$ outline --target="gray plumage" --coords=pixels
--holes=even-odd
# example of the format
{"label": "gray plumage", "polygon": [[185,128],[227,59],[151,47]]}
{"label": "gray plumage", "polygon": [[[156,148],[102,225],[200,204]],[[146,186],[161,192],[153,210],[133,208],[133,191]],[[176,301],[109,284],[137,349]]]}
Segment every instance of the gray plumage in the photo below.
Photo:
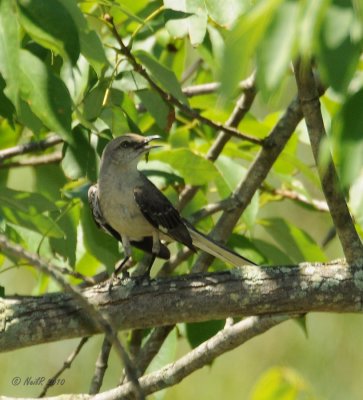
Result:
{"label": "gray plumage", "polygon": [[149,146],[150,141],[159,138],[155,136],[145,137],[134,134],[126,134],[115,139],[108,143],[102,155],[98,184],[90,187],[88,195],[93,217],[98,226],[122,242],[126,256],[131,256],[131,246],[135,246],[162,258],[169,258],[170,254],[168,248],[161,242],[174,240],[183,244],[193,251],[198,248],[209,253],[225,262],[238,266],[253,263],[249,260],[228,249],[196,230],[193,226],[183,219],[171,203],[149,179],[136,168],[141,156],[158,146]]}

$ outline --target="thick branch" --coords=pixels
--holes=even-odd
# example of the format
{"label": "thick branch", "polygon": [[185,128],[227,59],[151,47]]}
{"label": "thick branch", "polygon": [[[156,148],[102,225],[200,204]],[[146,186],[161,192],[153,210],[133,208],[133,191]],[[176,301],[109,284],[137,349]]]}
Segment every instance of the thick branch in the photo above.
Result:
{"label": "thick branch", "polygon": [[318,91],[310,63],[306,64],[299,62],[295,64],[295,75],[298,88],[299,98],[309,135],[311,145],[325,197],[327,201],[333,221],[337,231],[345,256],[350,263],[355,262],[363,265],[363,246],[354,226],[353,222],[342,191],[339,185],[339,181],[331,155],[329,155],[329,162],[326,168],[322,167],[319,159],[320,147],[321,142],[326,136],[324,124],[321,112]]}
{"label": "thick branch", "polygon": [[[173,278],[157,279],[146,285],[137,284],[135,280],[126,280],[114,287],[110,293],[107,285],[101,285],[84,290],[82,295],[109,320],[113,321],[114,327],[118,329],[131,329],[170,325],[181,321],[190,322],[224,319],[229,316],[255,315],[274,313],[288,313],[297,314],[313,311],[348,312],[361,312],[363,308],[362,302],[363,288],[363,270],[340,262],[328,264],[311,264],[307,263],[290,267],[245,267],[219,273],[190,275]],[[0,299],[0,352],[37,344],[100,333],[102,329],[93,323],[70,293],[53,293],[38,297],[11,297]]]}

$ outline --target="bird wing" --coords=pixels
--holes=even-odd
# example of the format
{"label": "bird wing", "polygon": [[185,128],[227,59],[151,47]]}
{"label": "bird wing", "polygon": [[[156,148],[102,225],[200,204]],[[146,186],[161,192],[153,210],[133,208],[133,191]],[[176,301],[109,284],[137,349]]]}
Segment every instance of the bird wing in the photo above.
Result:
{"label": "bird wing", "polygon": [[[98,195],[98,188],[97,184],[90,186],[88,193],[88,200],[92,215],[95,222],[97,226],[105,232],[112,236],[117,240],[122,243],[121,235],[106,221],[102,213],[99,202]],[[151,254],[152,252],[153,243],[153,239],[150,235],[150,237],[145,237],[139,241],[130,241],[131,245]],[[170,259],[170,251],[165,245],[161,243],[159,252],[157,256],[164,259]]]}
{"label": "bird wing", "polygon": [[192,250],[195,251],[191,237],[179,213],[165,196],[156,188],[152,182],[142,175],[143,183],[134,188],[134,198],[140,210],[149,223],[163,233],[169,236],[173,239],[185,245]]}

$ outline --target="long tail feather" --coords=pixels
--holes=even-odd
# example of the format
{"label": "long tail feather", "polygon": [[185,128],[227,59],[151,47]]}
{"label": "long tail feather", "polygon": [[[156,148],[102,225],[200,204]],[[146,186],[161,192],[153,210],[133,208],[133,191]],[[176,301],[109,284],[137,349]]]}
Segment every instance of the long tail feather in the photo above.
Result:
{"label": "long tail feather", "polygon": [[237,267],[242,266],[247,264],[252,265],[256,265],[255,263],[220,244],[198,231],[195,228],[188,224],[187,227],[193,242],[194,246],[204,251],[225,262]]}

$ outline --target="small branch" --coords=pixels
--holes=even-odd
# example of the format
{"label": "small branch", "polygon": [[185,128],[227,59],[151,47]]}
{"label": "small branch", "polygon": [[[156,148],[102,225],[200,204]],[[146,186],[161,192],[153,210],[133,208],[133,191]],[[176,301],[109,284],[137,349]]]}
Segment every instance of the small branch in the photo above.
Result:
{"label": "small branch", "polygon": [[[191,97],[201,95],[205,95],[217,92],[220,88],[221,85],[220,82],[209,82],[211,83],[207,83],[189,86],[183,88],[182,90],[184,94],[188,97]],[[250,79],[247,79],[242,81],[238,84],[238,88],[243,91],[251,89],[250,88]]]}
{"label": "small branch", "polygon": [[94,374],[91,383],[89,394],[97,394],[100,390],[103,382],[104,376],[108,366],[108,361],[110,353],[112,346],[108,339],[104,337],[101,350],[96,362],[96,366]]}
{"label": "small branch", "polygon": [[[81,295],[108,320],[112,320],[114,329],[141,329],[160,326],[172,325],[179,322],[198,322],[250,315],[275,314],[301,314],[314,311],[335,312],[363,312],[363,270],[339,260],[328,264],[316,263],[304,263],[296,266],[280,267],[267,267],[245,266],[228,271],[216,273],[187,275],[178,277],[157,279],[145,285],[137,284],[137,279],[125,279],[110,290],[107,284],[85,289]],[[95,334],[104,331],[101,327],[93,323],[70,293],[51,293],[40,297],[22,296],[0,298],[0,351],[7,351],[37,344]]]}
{"label": "small branch", "polygon": [[[115,329],[109,319],[105,318],[103,314],[94,306],[79,288],[69,285],[57,268],[51,264],[46,262],[36,255],[29,252],[24,249],[19,245],[9,242],[4,235],[0,235],[0,248],[6,254],[10,254],[17,258],[26,260],[33,266],[53,279],[68,293],[71,299],[75,302],[73,307],[78,316],[87,326],[92,327],[100,332],[104,332],[109,340],[113,344],[118,355],[124,364],[129,378],[134,389],[136,397],[143,400],[144,396],[139,385],[135,368],[131,362],[123,346],[119,340]],[[44,320],[41,316],[41,324],[44,324]],[[34,326],[33,329],[36,331],[39,327]],[[6,319],[1,319],[1,321],[6,323]],[[0,306],[0,311],[3,309]],[[30,330],[29,333],[34,331]]]}
{"label": "small branch", "polygon": [[76,349],[72,352],[64,363],[62,367],[52,378],[48,379],[48,380],[42,391],[39,396],[39,398],[41,398],[45,396],[49,388],[52,387],[52,382],[56,381],[56,380],[65,370],[70,368],[73,362],[76,358],[79,353],[88,340],[90,338],[88,337],[83,337],[80,341]]}
{"label": "small branch", "polygon": [[136,59],[130,50],[130,48],[124,44],[122,39],[119,34],[111,16],[107,15],[105,19],[109,26],[115,38],[119,44],[122,54],[124,54],[132,66],[134,70],[147,80],[152,89],[156,91],[167,104],[172,104],[185,114],[219,131],[223,130],[231,135],[240,139],[248,141],[255,144],[262,145],[263,141],[257,138],[244,134],[237,129],[227,125],[224,125],[218,122],[213,121],[203,116],[198,112],[182,102],[172,95],[164,91],[150,76],[146,70]]}
{"label": "small branch", "polygon": [[[237,127],[251,107],[256,95],[256,74],[254,73],[244,81],[244,93],[239,97],[233,110],[225,125],[232,127]],[[217,159],[222,152],[225,146],[231,138],[231,134],[225,130],[220,130],[218,136],[206,155],[206,159],[207,159],[213,162]],[[185,206],[195,195],[200,187],[187,185],[179,197],[179,209],[182,210]]]}
{"label": "small branch", "polygon": [[293,200],[311,207],[320,212],[329,212],[329,208],[326,201],[322,200],[314,199],[310,199],[304,195],[295,191],[287,189],[271,189],[265,186],[262,189],[266,192],[279,196],[283,198]]}
{"label": "small branch", "polygon": [[[160,370],[140,378],[140,383],[144,391],[147,395],[174,385],[181,381],[190,374],[206,365],[210,365],[212,361],[221,355],[241,345],[250,339],[289,319],[289,316],[279,315],[273,316],[249,317],[231,326],[220,331],[214,336],[203,343],[178,360],[172,363],[167,365]],[[102,394],[104,400],[109,400],[117,398],[116,396],[125,397],[130,393],[129,385],[127,384],[111,390]]]}
{"label": "small branch", "polygon": [[63,143],[63,139],[56,135],[52,135],[44,140],[36,142],[31,142],[21,145],[16,146],[6,149],[0,151],[0,164],[6,159],[19,155],[21,155],[32,152],[36,152],[44,150],[50,147],[56,146],[58,144]]}
{"label": "small branch", "polygon": [[174,328],[174,325],[170,325],[154,329],[147,341],[138,354],[137,358],[135,360],[138,371],[141,377],[144,373],[151,362],[158,353],[165,340],[169,334]]}
{"label": "small branch", "polygon": [[61,152],[54,152],[56,153],[48,154],[36,157],[31,157],[27,159],[14,162],[6,163],[1,163],[0,166],[1,169],[6,169],[20,167],[29,167],[27,166],[34,167],[58,163],[62,160],[62,156],[63,157]]}
{"label": "small branch", "polygon": [[321,112],[319,97],[311,65],[312,64],[299,61],[294,66],[295,72],[295,76],[298,88],[299,98],[306,123],[313,153],[324,194],[346,258],[350,263],[353,262],[363,265],[363,246],[355,227],[343,194],[339,184],[339,179],[337,175],[331,154],[330,153],[327,167],[322,167],[319,159],[320,145],[322,141],[326,136],[324,124]]}

